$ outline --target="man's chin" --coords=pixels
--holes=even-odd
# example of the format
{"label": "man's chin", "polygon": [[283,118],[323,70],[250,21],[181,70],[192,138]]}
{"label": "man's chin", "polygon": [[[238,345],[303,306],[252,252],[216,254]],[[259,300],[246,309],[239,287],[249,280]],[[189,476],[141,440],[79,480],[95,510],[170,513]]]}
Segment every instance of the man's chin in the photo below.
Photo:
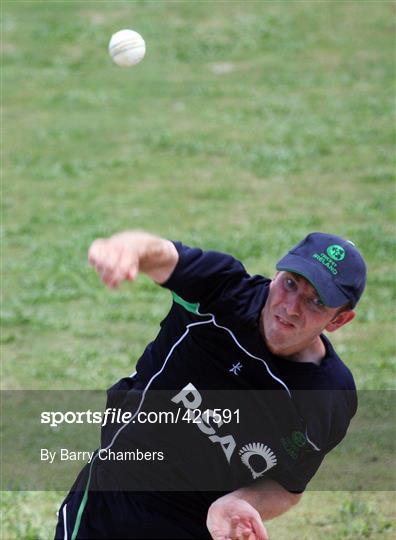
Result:
{"label": "man's chin", "polygon": [[284,351],[286,347],[286,345],[285,340],[278,337],[272,336],[270,335],[269,339],[266,339],[266,344],[271,353],[277,355],[281,355],[282,351]]}

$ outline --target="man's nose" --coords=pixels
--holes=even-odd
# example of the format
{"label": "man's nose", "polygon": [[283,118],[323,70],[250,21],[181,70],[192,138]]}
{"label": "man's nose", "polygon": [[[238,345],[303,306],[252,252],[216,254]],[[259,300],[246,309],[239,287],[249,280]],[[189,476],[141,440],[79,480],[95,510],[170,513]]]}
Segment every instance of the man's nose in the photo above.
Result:
{"label": "man's nose", "polygon": [[292,316],[299,316],[301,312],[300,299],[298,295],[291,295],[288,299],[288,300],[286,304],[286,311],[287,315]]}

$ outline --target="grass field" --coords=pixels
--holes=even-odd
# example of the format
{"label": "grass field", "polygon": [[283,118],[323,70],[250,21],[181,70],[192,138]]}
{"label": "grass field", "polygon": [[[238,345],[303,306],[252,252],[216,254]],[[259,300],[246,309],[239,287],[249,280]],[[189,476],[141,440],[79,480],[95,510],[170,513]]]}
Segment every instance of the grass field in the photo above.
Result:
{"label": "grass field", "polygon": [[[380,1],[119,1],[2,1],[2,9],[2,301],[2,389],[105,389],[132,370],[146,343],[156,335],[159,323],[170,305],[169,294],[142,277],[133,287],[124,284],[117,292],[105,290],[86,262],[86,252],[93,239],[128,228],[142,228],[190,244],[229,252],[242,259],[250,272],[272,275],[275,262],[288,247],[312,230],[333,232],[355,240],[369,262],[368,290],[359,307],[357,321],[333,336],[337,349],[352,370],[360,390],[381,391],[394,389],[395,329],[395,214],[394,151],[395,3]],[[395,497],[392,491],[309,491],[297,508],[267,525],[272,540],[359,539],[395,538]],[[2,540],[44,540],[52,537],[55,513],[65,493],[53,492],[3,492]],[[147,43],[146,59],[134,69],[122,69],[112,64],[105,50],[112,33],[127,26],[141,32]]]}

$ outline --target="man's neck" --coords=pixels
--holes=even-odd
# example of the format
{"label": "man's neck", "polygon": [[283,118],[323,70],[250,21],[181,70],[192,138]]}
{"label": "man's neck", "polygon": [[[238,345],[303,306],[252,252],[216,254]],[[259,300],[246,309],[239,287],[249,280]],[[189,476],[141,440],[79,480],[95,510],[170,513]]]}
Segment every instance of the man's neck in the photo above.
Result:
{"label": "man's neck", "polygon": [[322,339],[318,336],[317,340],[311,345],[302,350],[295,354],[290,355],[285,357],[293,361],[305,363],[313,363],[319,366],[326,354],[326,349]]}
{"label": "man's neck", "polygon": [[285,358],[292,361],[306,363],[313,363],[319,366],[326,355],[326,349],[322,339],[319,335],[314,341],[307,346],[301,350],[295,352],[288,350],[274,350],[263,336],[267,346],[270,351],[277,356]]}
{"label": "man's neck", "polygon": [[277,356],[285,358],[292,361],[304,363],[313,363],[319,366],[326,354],[326,349],[322,340],[319,335],[313,343],[301,350],[295,353],[287,351],[273,351]]}

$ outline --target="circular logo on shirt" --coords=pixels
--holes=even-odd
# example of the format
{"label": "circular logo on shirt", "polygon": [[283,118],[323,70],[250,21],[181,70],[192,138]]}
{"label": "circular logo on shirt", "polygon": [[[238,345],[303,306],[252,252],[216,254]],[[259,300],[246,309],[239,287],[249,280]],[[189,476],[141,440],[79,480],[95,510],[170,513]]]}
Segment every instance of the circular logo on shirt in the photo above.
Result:
{"label": "circular logo on shirt", "polygon": [[266,472],[277,464],[277,459],[273,451],[267,446],[261,443],[251,443],[242,447],[239,453],[242,463],[248,467],[254,479],[261,477]]}
{"label": "circular logo on shirt", "polygon": [[293,431],[292,434],[292,440],[295,445],[299,448],[300,448],[306,445],[307,441],[305,436],[302,432],[298,431]]}

